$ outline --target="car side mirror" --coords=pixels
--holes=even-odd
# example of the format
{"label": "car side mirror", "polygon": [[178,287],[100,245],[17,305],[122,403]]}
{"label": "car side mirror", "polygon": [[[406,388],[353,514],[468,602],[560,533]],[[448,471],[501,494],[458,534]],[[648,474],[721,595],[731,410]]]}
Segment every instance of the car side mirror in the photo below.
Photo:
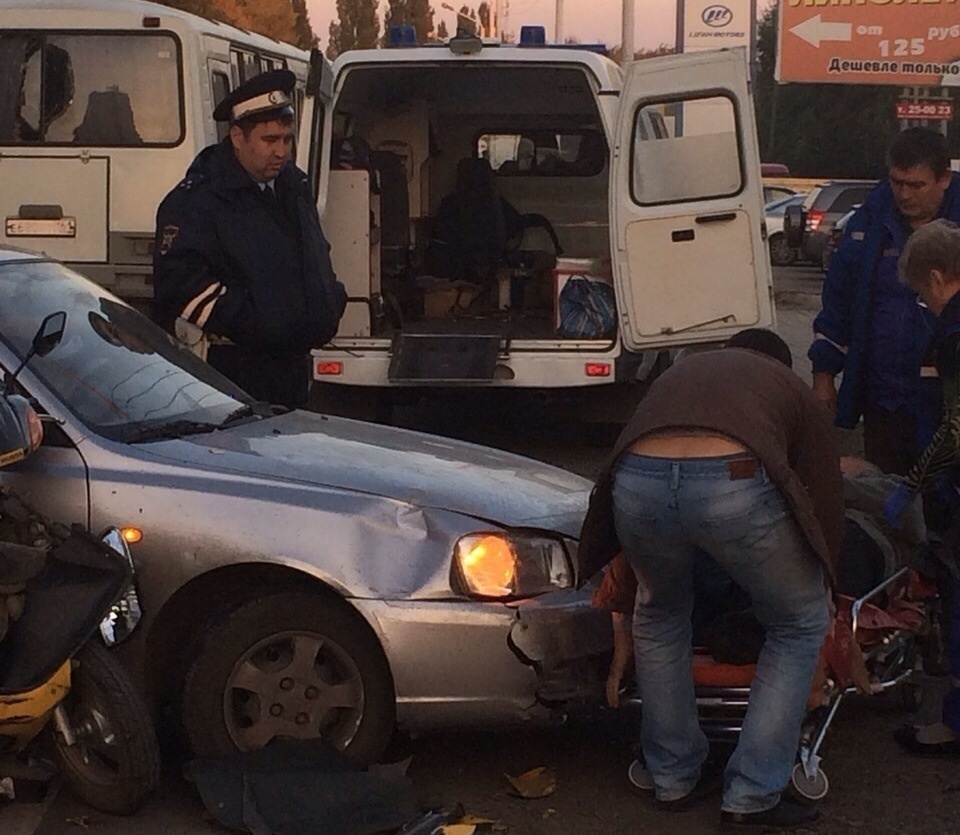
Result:
{"label": "car side mirror", "polygon": [[802,206],[796,205],[786,207],[784,215],[784,235],[787,246],[794,249],[802,246],[806,217],[806,213]]}
{"label": "car side mirror", "polygon": [[34,356],[45,357],[61,342],[65,330],[66,320],[66,312],[58,311],[45,317],[33,338],[30,349],[17,368],[12,374],[8,372],[4,377],[4,388],[9,390],[22,370]]}
{"label": "car side mirror", "polygon": [[61,341],[64,333],[66,321],[66,314],[63,310],[49,315],[42,322],[32,341],[32,353],[37,356],[43,357],[49,354]]}

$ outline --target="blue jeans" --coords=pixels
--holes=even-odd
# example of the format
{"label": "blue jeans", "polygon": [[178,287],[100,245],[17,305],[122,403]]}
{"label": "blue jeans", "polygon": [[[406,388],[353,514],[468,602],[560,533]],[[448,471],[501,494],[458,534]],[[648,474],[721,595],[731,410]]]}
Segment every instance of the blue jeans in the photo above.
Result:
{"label": "blue jeans", "polygon": [[768,480],[761,467],[752,478],[730,480],[729,458],[674,460],[626,455],[617,468],[613,489],[614,515],[619,540],[631,565],[645,577],[650,596],[647,602],[638,594],[633,624],[638,682],[643,705],[641,739],[645,760],[661,800],[679,799],[693,790],[708,752],[708,743],[699,725],[691,665],[692,566],[699,550],[707,552],[750,597],[756,616],[767,631],[739,740],[725,771],[723,810],[750,814],[776,806],[794,764],[808,695],[828,621],[827,595],[820,565],[776,486]]}

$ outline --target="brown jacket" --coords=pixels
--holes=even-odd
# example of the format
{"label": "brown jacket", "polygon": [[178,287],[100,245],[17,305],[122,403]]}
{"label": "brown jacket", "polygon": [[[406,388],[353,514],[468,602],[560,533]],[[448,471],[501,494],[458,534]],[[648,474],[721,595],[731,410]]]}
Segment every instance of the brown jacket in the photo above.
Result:
{"label": "brown jacket", "polygon": [[621,550],[614,527],[611,486],[618,461],[636,440],[651,433],[671,429],[700,429],[732,438],[752,451],[783,494],[809,544],[831,575],[837,558],[842,537],[844,512],[838,443],[829,413],[795,372],[768,356],[748,349],[728,348],[688,355],[655,381],[614,446],[613,452],[592,493],[589,508],[582,527],[579,549],[580,583],[588,581]]}

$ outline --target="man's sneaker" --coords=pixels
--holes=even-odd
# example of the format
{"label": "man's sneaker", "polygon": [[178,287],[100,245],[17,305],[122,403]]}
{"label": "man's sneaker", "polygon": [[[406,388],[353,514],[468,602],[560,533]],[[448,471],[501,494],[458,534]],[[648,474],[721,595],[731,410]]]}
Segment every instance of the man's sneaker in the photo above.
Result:
{"label": "man's sneaker", "polygon": [[656,800],[656,807],[664,811],[677,812],[683,812],[699,801],[709,796],[721,793],[723,786],[723,771],[715,764],[707,761],[701,768],[701,773],[697,782],[691,791],[682,797],[671,800]]}
{"label": "man's sneaker", "polygon": [[763,827],[768,830],[786,830],[811,825],[819,819],[820,814],[814,807],[802,804],[783,796],[776,806],[764,811],[752,813],[742,813],[725,811],[721,811],[721,820],[726,826]]}

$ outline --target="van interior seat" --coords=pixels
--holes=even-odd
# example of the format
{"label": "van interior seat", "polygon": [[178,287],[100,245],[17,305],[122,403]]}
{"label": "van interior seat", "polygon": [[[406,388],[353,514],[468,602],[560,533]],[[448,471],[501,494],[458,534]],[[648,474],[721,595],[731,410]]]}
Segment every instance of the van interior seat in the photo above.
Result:
{"label": "van interior seat", "polygon": [[411,246],[409,196],[406,164],[404,158],[392,151],[370,150],[371,184],[379,192],[380,204],[380,242],[382,271],[384,275],[392,275],[404,272],[409,267]]}
{"label": "van interior seat", "polygon": [[437,277],[468,280],[483,285],[492,283],[496,270],[502,266],[514,266],[523,260],[522,255],[514,250],[520,245],[525,229],[542,228],[552,241],[555,256],[562,254],[563,250],[550,220],[541,213],[521,213],[500,194],[496,178],[488,161],[483,158],[469,157],[459,160],[457,167],[457,184],[453,193],[442,200],[435,215],[431,238],[427,248],[425,267],[428,273]]}

